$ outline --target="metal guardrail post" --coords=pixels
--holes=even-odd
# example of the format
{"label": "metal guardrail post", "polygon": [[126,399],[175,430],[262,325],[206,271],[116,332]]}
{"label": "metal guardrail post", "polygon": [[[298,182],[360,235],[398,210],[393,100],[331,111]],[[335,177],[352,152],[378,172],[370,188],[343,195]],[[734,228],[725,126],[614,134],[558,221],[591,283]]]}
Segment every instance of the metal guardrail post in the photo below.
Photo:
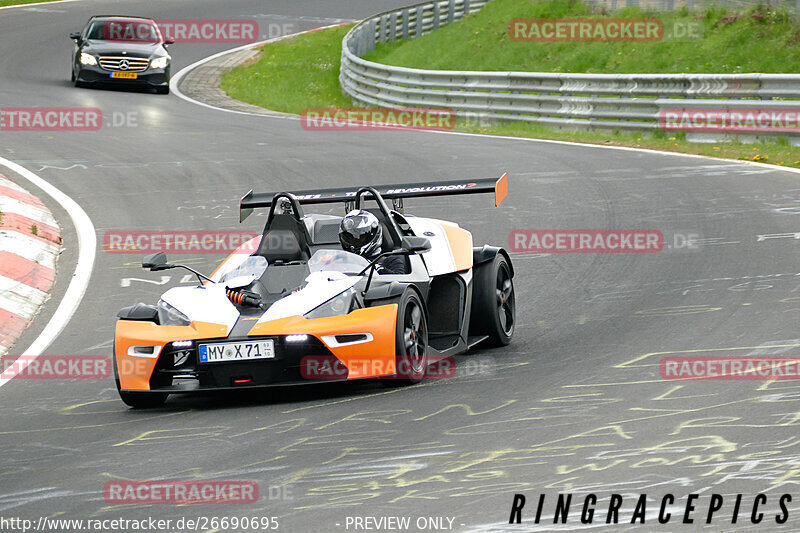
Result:
{"label": "metal guardrail post", "polygon": [[384,15],[380,20],[379,30],[378,34],[380,43],[386,43],[386,28],[388,25],[388,15]]}
{"label": "metal guardrail post", "polygon": [[396,41],[397,29],[397,13],[393,12],[390,16],[389,31],[389,41],[393,43]]}
{"label": "metal guardrail post", "polygon": [[415,37],[422,37],[423,33],[424,6],[421,5],[417,7],[416,15],[415,28]]}
{"label": "metal guardrail post", "polygon": [[377,23],[375,20],[371,20],[368,24],[366,31],[367,37],[367,52],[374,50],[376,46],[376,39]]}
{"label": "metal guardrail post", "polygon": [[404,9],[402,13],[402,40],[409,40],[409,25],[410,9]]}
{"label": "metal guardrail post", "polygon": [[433,23],[433,31],[438,30],[440,26],[440,5],[438,0],[434,0]]}
{"label": "metal guardrail post", "polygon": [[447,23],[450,24],[454,22],[455,14],[455,0],[449,0],[447,18]]}

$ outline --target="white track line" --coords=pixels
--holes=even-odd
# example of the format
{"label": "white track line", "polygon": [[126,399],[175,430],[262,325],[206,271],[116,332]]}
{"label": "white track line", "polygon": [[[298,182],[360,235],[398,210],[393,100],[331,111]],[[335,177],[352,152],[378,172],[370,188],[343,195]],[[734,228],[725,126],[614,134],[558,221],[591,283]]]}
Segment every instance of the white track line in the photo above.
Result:
{"label": "white track line", "polygon": [[[78,237],[78,261],[73,275],[68,287],[52,317],[39,335],[22,355],[29,356],[18,364],[15,373],[20,372],[46,349],[66,327],[81,302],[89,283],[96,255],[97,240],[94,226],[89,217],[81,207],[71,198],[45,180],[18,164],[0,157],[0,164],[27,180],[53,198],[69,215],[75,227]],[[11,380],[0,376],[0,388]]]}
{"label": "white track line", "polygon": [[[773,170],[783,171],[800,174],[800,169],[750,161],[702,155],[643,148],[620,146],[613,146],[583,142],[566,141],[497,135],[470,132],[414,129],[414,131],[443,135],[453,135],[527,142],[556,144],[571,146],[580,146],[603,149],[640,152],[661,155],[698,158],[715,161],[730,163],[741,163]],[[278,112],[274,115],[264,115],[247,112],[216,107],[193,99],[182,93],[178,88],[179,81],[191,70],[205,63],[228,54],[278,41],[313,31],[317,31],[335,27],[348,23],[344,23],[319,28],[255,43],[249,44],[218,53],[198,61],[182,69],[173,76],[170,85],[171,91],[185,101],[207,108],[230,113],[270,118],[300,120],[301,116]]]}

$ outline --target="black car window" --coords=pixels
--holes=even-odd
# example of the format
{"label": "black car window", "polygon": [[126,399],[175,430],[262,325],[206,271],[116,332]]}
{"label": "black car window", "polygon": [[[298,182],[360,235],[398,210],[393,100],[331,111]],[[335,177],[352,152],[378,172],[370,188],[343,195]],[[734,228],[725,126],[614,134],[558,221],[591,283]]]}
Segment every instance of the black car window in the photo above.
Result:
{"label": "black car window", "polygon": [[150,21],[128,20],[107,20],[103,21],[96,21],[92,23],[87,34],[87,39],[98,40],[106,40],[128,42],[155,43],[160,41],[160,37],[156,26]]}

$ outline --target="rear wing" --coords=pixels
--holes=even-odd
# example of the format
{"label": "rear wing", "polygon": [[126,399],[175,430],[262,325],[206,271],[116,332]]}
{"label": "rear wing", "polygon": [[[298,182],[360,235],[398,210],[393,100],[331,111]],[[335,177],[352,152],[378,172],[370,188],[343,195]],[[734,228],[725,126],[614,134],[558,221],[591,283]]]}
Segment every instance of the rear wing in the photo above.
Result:
{"label": "rear wing", "polygon": [[[397,185],[377,186],[373,188],[386,200],[399,201],[401,206],[403,198],[428,197],[447,195],[493,193],[495,197],[495,206],[499,206],[508,194],[507,173],[498,178],[485,178],[466,181],[434,182],[423,182]],[[338,188],[298,191],[290,193],[302,204],[348,203],[355,200],[359,187]],[[272,206],[273,199],[277,193],[255,193],[251,190],[240,200],[239,209],[239,222],[245,220],[255,208],[268,208]]]}

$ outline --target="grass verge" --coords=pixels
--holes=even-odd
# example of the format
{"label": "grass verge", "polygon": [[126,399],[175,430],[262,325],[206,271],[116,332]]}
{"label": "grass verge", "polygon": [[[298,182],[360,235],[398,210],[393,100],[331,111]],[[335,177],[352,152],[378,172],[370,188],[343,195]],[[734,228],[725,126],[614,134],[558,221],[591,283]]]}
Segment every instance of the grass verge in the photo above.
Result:
{"label": "grass verge", "polygon": [[[238,67],[223,76],[221,87],[232,98],[277,111],[300,114],[305,108],[322,107],[352,107],[352,100],[341,91],[338,80],[340,61],[341,41],[350,26],[314,32],[264,46],[261,58],[255,63]],[[459,120],[456,127],[461,130],[479,133],[633,147],[755,161],[800,168],[800,147],[794,147],[783,141],[751,145],[736,142],[708,144],[688,143],[684,133],[672,134],[657,132],[651,135],[622,132],[572,132],[524,122],[502,124],[485,127]]]}
{"label": "grass verge", "polygon": [[261,58],[256,62],[238,67],[222,76],[220,88],[232,98],[277,111],[299,114],[308,107],[349,107],[353,105],[351,99],[341,91],[339,81],[341,42],[353,24],[300,35],[261,47]]}
{"label": "grass verge", "polygon": [[[741,12],[731,12],[715,6],[704,12],[691,12],[685,8],[670,12],[653,12],[631,7],[609,12],[597,9],[578,0],[493,0],[479,12],[420,38],[380,45],[364,58],[390,65],[428,69],[495,71],[524,71],[578,73],[778,73],[797,72],[800,67],[800,22],[784,8],[755,6]],[[509,24],[516,19],[549,18],[597,18],[603,16],[614,18],[661,19],[667,36],[671,28],[692,28],[697,37],[683,40],[666,38],[658,42],[517,42],[509,36]]]}

